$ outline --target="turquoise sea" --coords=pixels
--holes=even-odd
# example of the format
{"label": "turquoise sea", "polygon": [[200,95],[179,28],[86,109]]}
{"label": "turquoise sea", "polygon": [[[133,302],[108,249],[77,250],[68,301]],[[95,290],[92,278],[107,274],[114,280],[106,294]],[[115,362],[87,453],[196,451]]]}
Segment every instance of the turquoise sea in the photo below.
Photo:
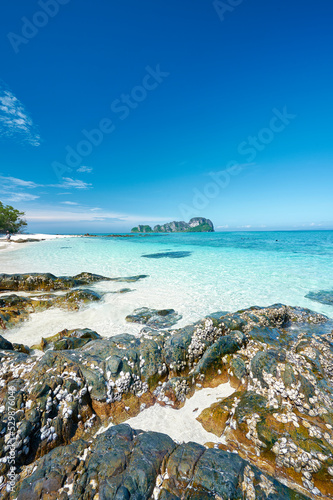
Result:
{"label": "turquoise sea", "polygon": [[[33,315],[30,320],[17,330],[9,332],[7,336],[31,343],[40,335],[55,333],[66,327],[91,327],[103,335],[110,336],[126,331],[132,333],[139,332],[140,326],[126,323],[125,316],[138,307],[173,308],[184,317],[176,326],[182,326],[216,311],[233,311],[255,305],[265,306],[277,303],[306,307],[333,317],[333,306],[319,303],[305,297],[308,293],[323,290],[333,290],[333,231],[297,231],[291,232],[232,232],[138,235],[128,238],[115,238],[102,236],[91,238],[85,237],[60,239],[25,245],[13,252],[0,252],[0,272],[50,272],[57,275],[72,275],[86,271],[112,277],[146,274],[150,277],[136,283],[100,283],[94,288],[104,293],[103,301],[77,313],[65,313],[57,309]],[[110,293],[128,286],[133,291],[125,294]]]}

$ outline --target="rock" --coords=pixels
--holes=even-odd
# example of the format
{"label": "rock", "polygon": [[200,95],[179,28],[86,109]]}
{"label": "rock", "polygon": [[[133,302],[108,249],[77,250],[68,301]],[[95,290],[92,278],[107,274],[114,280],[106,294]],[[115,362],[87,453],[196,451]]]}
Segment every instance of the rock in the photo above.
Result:
{"label": "rock", "polygon": [[138,233],[149,233],[153,232],[157,233],[164,232],[162,233],[169,232],[214,232],[214,227],[212,222],[208,219],[201,217],[195,217],[190,220],[189,223],[182,221],[175,221],[161,225],[156,225],[153,230],[149,225],[139,225],[136,227],[132,228],[131,232]]}
{"label": "rock", "polygon": [[28,238],[24,239],[20,238],[21,239],[12,240],[16,243],[22,243],[37,242],[44,241],[44,239],[40,239]]}
{"label": "rock", "polygon": [[223,356],[236,353],[241,347],[243,345],[245,345],[245,338],[243,335],[238,338],[234,332],[233,334],[224,336],[208,347],[198,363],[197,364],[193,372],[194,375],[198,374],[203,373],[207,376],[214,376],[223,363]]}
{"label": "rock", "polygon": [[[89,330],[64,331],[43,341],[44,355],[38,357],[13,350],[0,350],[0,408],[7,409],[9,393],[14,395],[15,421],[16,465],[19,476],[12,498],[101,498],[213,498],[304,498],[301,493],[333,499],[330,479],[333,474],[333,323],[324,316],[308,310],[278,304],[267,308],[254,307],[216,318],[210,317],[189,326],[171,331],[161,330],[161,325],[147,325],[151,318],[155,321],[156,311],[146,310],[137,316],[146,325],[139,336],[124,334],[104,339]],[[125,425],[117,426],[155,403],[177,409],[200,387],[214,387],[228,381],[237,392],[201,411],[198,419],[206,430],[222,437],[214,450],[194,443],[176,444],[167,436],[150,432],[134,431]],[[6,482],[9,465],[4,459],[8,451],[8,414],[4,410],[0,415],[0,474]],[[26,301],[11,296],[8,303],[26,308]],[[176,313],[163,309],[158,321]],[[94,435],[108,424],[113,424],[104,434]],[[78,341],[86,339],[90,341],[81,347]],[[43,297],[41,302],[54,299]],[[286,486],[278,482],[279,477]]]}
{"label": "rock", "polygon": [[14,327],[19,323],[28,319],[30,313],[43,311],[53,307],[57,307],[69,310],[77,310],[93,302],[101,300],[102,296],[94,291],[83,289],[78,289],[69,292],[63,295],[48,294],[26,297],[22,297],[14,295],[4,296],[0,297],[0,328],[5,329]]}
{"label": "rock", "polygon": [[188,498],[202,500],[208,498],[273,498],[277,500],[306,499],[307,497],[290,489],[268,475],[264,474],[237,455],[220,450],[208,449],[194,443],[178,445],[164,434],[134,430],[126,425],[118,425],[111,428],[91,441],[80,440],[66,446],[56,448],[35,462],[34,469],[30,466],[24,467],[19,476],[12,494],[4,493],[4,500],[10,497],[19,500],[36,500],[40,498],[72,500],[115,499],[113,500],[162,498],[167,499]]}
{"label": "rock", "polygon": [[85,272],[72,277],[69,276],[57,277],[49,273],[44,273],[40,274],[36,273],[24,274],[14,274],[10,275],[6,274],[0,274],[0,291],[53,291],[70,289],[75,287],[84,286],[94,283],[105,281],[130,282],[135,282],[148,276],[142,275],[132,277],[118,278],[110,278]]}
{"label": "rock", "polygon": [[13,349],[18,352],[21,352],[26,354],[30,354],[30,348],[28,346],[21,344],[14,343],[13,345]]}
{"label": "rock", "polygon": [[56,350],[71,349],[75,349],[81,347],[92,340],[101,339],[102,337],[96,332],[87,328],[85,329],[78,329],[68,330],[66,329],[50,337],[43,338],[40,344],[32,346],[31,349],[37,349],[45,351],[52,348]]}
{"label": "rock", "polygon": [[0,299],[0,328],[4,330],[15,326],[19,323],[27,319],[32,311],[29,300],[26,298],[13,295],[11,296],[2,296]]}
{"label": "rock", "polygon": [[75,290],[57,298],[56,296],[51,304],[55,307],[58,307],[70,310],[77,310],[81,308],[85,305],[101,300],[101,295],[96,292],[86,289],[78,289],[80,290]]}
{"label": "rock", "polygon": [[12,343],[8,341],[0,335],[0,349],[5,350],[14,350],[13,344]]}
{"label": "rock", "polygon": [[126,321],[134,323],[144,324],[150,327],[155,329],[164,328],[169,328],[179,321],[181,319],[181,315],[178,314],[172,309],[157,310],[146,308],[141,308],[135,310],[132,315],[128,315],[126,318]]}
{"label": "rock", "polygon": [[237,356],[238,357],[233,357],[230,364],[232,370],[235,377],[240,380],[247,374],[247,369],[245,363],[241,358]]}
{"label": "rock", "polygon": [[[327,380],[332,380],[333,345],[331,332],[333,324],[325,317],[305,309],[291,308],[279,304],[268,308],[252,308],[219,319],[224,326],[239,327],[246,336],[246,344],[229,358],[225,357],[225,363],[229,364],[228,373],[236,378],[230,381],[238,384],[238,391],[201,412],[198,418],[206,430],[219,436],[223,435],[223,449],[236,450],[243,458],[247,457],[264,472],[272,474],[277,468],[283,472],[287,484],[300,491],[304,486],[310,495],[321,495],[326,498],[333,498],[330,486],[324,481],[333,458],[333,384]],[[315,459],[311,466],[307,465],[311,459]]]}
{"label": "rock", "polygon": [[333,305],[333,289],[329,291],[309,292],[305,297],[317,302],[327,305]]}
{"label": "rock", "polygon": [[136,282],[142,279],[144,279],[149,276],[147,275],[140,275],[136,276],[126,277],[115,278],[111,278],[110,281],[120,282],[124,282],[131,283]]}
{"label": "rock", "polygon": [[175,259],[182,258],[190,256],[193,252],[185,251],[177,251],[173,252],[169,251],[171,252],[162,252],[151,254],[146,254],[141,256],[144,258],[159,259],[164,258],[168,258]]}
{"label": "rock", "polygon": [[0,274],[0,291],[32,291],[39,290],[43,291],[64,290],[84,283],[78,283],[74,278],[68,277],[61,277],[59,278],[49,273],[40,274],[36,273],[30,274],[14,274],[12,275]]}
{"label": "rock", "polygon": [[131,232],[149,233],[153,232],[152,228],[148,225],[139,225],[136,227],[132,228]]}

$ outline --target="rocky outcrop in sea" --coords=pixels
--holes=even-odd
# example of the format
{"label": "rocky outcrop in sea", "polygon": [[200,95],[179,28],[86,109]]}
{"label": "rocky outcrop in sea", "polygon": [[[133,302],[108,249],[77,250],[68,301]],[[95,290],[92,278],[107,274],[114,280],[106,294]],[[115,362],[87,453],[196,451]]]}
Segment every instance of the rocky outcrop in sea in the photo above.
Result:
{"label": "rocky outcrop in sea", "polygon": [[[265,308],[254,307],[234,313],[217,313],[187,327],[172,329],[179,318],[174,310],[135,310],[127,319],[143,325],[140,335],[123,334],[104,339],[90,329],[65,330],[50,338],[44,338],[36,351],[10,342],[10,338],[0,338],[0,478],[1,498],[8,499],[158,499],[275,499],[333,498],[333,322],[324,316],[305,309],[278,304]],[[234,388],[233,394],[207,408],[201,408],[197,419],[207,431],[219,437],[217,444],[208,440],[205,446],[192,442],[179,444],[165,434],[130,428],[125,422],[154,404],[179,409],[195,392],[207,387],[214,387],[227,382]],[[0,286],[7,291],[28,288],[33,295],[36,290],[53,290],[60,278],[41,276],[0,276]],[[86,287],[92,275],[84,274],[85,278],[69,278],[73,286]],[[15,296],[1,296],[0,313],[3,317],[3,305],[12,300],[17,308],[21,307]],[[68,290],[66,278],[59,286],[68,293],[83,290],[79,288]],[[11,477],[14,490],[9,489]]]}
{"label": "rocky outcrop in sea", "polygon": [[138,233],[149,233],[153,232],[157,233],[174,232],[214,232],[214,226],[211,220],[201,217],[195,217],[190,220],[189,223],[182,221],[175,221],[161,225],[156,225],[153,230],[150,225],[139,225],[136,227],[132,228],[131,232]]}

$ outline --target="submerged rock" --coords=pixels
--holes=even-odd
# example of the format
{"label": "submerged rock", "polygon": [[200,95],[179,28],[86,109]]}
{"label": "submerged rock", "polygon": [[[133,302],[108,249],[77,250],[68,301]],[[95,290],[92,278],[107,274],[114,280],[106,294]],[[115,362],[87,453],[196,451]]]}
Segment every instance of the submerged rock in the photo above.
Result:
{"label": "submerged rock", "polygon": [[139,309],[134,310],[133,314],[126,317],[126,321],[134,323],[144,324],[152,328],[156,329],[160,329],[169,328],[178,322],[182,317],[172,309],[156,310],[143,307]]}
{"label": "submerged rock", "polygon": [[173,251],[170,251],[166,252],[162,252],[151,254],[142,255],[142,257],[146,258],[155,259],[168,258],[175,259],[187,257],[191,255],[193,253],[190,251],[177,251],[171,252]]}
{"label": "submerged rock", "polygon": [[333,289],[329,291],[309,292],[305,297],[317,302],[327,305],[332,305],[333,307]]}

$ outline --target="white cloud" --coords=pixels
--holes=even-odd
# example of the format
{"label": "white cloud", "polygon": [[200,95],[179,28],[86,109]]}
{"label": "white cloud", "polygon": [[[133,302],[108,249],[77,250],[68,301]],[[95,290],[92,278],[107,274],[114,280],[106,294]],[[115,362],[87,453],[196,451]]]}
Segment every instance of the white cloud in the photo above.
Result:
{"label": "white cloud", "polygon": [[39,198],[39,196],[37,195],[32,195],[28,193],[23,193],[19,192],[15,193],[10,193],[0,190],[0,194],[2,194],[5,201],[15,202],[28,201],[32,201]]}
{"label": "white cloud", "polygon": [[91,173],[93,170],[93,168],[86,166],[82,166],[77,169],[77,172],[86,173]]}
{"label": "white cloud", "polygon": [[28,209],[26,212],[26,218],[28,222],[45,222],[49,221],[56,222],[90,222],[106,220],[116,223],[118,222],[130,224],[134,226],[143,221],[148,223],[159,222],[163,220],[173,220],[173,217],[157,217],[134,215],[125,214],[103,210],[97,213],[92,212],[88,207],[69,207],[57,208],[50,206],[44,206],[43,208],[37,209]]}
{"label": "white cloud", "polygon": [[92,184],[91,183],[87,183],[81,180],[77,179],[67,178],[63,178],[63,182],[61,184],[51,185],[49,186],[52,187],[56,187],[64,189],[88,189],[92,188]]}
{"label": "white cloud", "polygon": [[39,185],[31,181],[27,181],[20,179],[8,176],[8,177],[0,175],[0,181],[2,185],[2,187],[4,187],[8,189],[23,188],[34,188],[39,187]]}
{"label": "white cloud", "polygon": [[39,146],[41,142],[41,139],[36,127],[23,105],[7,87],[4,83],[0,81],[0,136],[9,137],[15,137],[20,139],[21,141],[26,142],[33,146]]}
{"label": "white cloud", "polygon": [[319,227],[323,226],[323,223],[318,223],[312,222],[310,223],[302,224],[302,227]]}
{"label": "white cloud", "polygon": [[3,199],[3,200],[13,202],[32,201],[40,197],[39,196],[24,192],[27,189],[34,189],[40,186],[32,181],[26,181],[18,178],[7,176],[9,177],[1,176],[0,174],[0,193]]}
{"label": "white cloud", "polygon": [[61,204],[72,205],[78,205],[78,203],[69,201],[64,201],[62,202],[61,203]]}
{"label": "white cloud", "polygon": [[106,212],[100,215],[93,215],[89,210],[72,211],[69,207],[69,209],[59,210],[50,208],[41,210],[40,209],[28,210],[26,213],[26,217],[28,221],[30,220],[34,222],[37,221],[53,221],[60,222],[71,221],[75,222],[82,221],[97,221],[105,218],[116,221],[121,221],[122,219],[120,214]]}

